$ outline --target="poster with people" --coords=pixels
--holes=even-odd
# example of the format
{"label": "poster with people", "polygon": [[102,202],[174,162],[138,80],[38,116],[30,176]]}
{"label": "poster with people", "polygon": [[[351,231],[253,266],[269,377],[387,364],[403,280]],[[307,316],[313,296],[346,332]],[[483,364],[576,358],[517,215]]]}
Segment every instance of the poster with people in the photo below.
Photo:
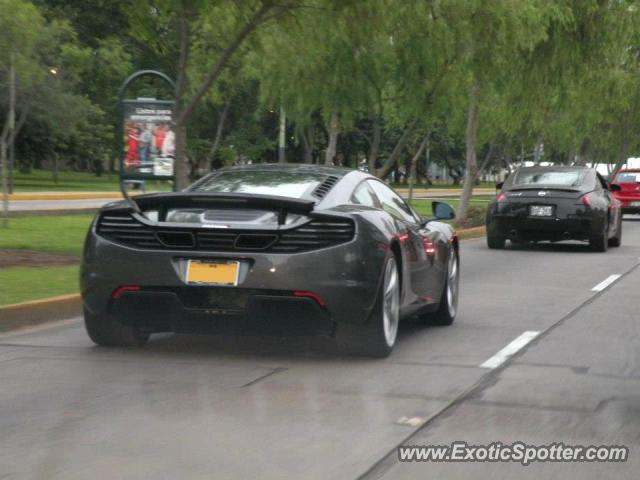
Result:
{"label": "poster with people", "polygon": [[175,133],[172,127],[173,103],[169,102],[136,100],[124,102],[124,133],[123,172],[125,177],[135,178],[152,177],[174,177],[175,147]]}

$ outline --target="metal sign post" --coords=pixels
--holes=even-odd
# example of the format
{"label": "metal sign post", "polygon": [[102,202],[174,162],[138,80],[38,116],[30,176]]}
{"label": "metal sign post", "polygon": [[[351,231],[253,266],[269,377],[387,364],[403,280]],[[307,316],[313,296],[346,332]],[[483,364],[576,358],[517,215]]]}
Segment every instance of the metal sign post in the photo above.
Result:
{"label": "metal sign post", "polygon": [[155,76],[163,80],[174,90],[175,86],[173,81],[166,75],[160,72],[152,70],[141,70],[128,77],[123,83],[119,91],[119,108],[121,119],[119,132],[120,170],[120,188],[124,197],[132,203],[127,190],[127,184],[144,186],[145,180],[159,180],[172,181],[174,190],[176,189],[175,156],[175,133],[173,120],[175,103],[173,99],[140,98],[130,99],[125,97],[128,88],[132,82],[141,77]]}

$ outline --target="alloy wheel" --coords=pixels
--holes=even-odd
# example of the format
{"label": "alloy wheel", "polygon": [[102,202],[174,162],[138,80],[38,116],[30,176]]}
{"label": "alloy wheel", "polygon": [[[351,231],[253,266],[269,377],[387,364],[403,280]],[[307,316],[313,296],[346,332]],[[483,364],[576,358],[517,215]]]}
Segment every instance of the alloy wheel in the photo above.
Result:
{"label": "alloy wheel", "polygon": [[455,317],[458,303],[459,283],[457,253],[452,252],[448,264],[447,293],[447,305],[449,314],[451,317]]}
{"label": "alloy wheel", "polygon": [[387,262],[384,277],[383,300],[383,325],[385,340],[389,347],[393,346],[395,342],[397,334],[399,321],[399,296],[400,298],[398,272],[394,258],[392,258]]}

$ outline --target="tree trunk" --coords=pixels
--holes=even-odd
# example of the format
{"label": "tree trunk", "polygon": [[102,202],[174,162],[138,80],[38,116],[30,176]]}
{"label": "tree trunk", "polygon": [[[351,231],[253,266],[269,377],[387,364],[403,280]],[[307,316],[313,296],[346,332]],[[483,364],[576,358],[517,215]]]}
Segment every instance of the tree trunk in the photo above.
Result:
{"label": "tree trunk", "polygon": [[414,130],[417,123],[417,119],[413,119],[405,129],[401,137],[395,146],[392,152],[381,168],[375,172],[375,175],[383,179],[394,169],[396,163],[409,139],[410,135]]}
{"label": "tree trunk", "polygon": [[373,174],[376,170],[377,158],[378,160],[382,129],[379,117],[376,116],[372,118],[373,124],[373,135],[371,141],[368,163],[369,172]]}
{"label": "tree trunk", "polygon": [[533,156],[534,154],[534,164],[539,165],[542,160],[544,144],[543,143],[543,136],[539,135],[535,146],[534,149]]}
{"label": "tree trunk", "polygon": [[176,181],[175,190],[180,190],[186,187],[189,183],[189,173],[190,167],[187,162],[186,153],[186,128],[187,116],[183,114],[183,105],[185,101],[184,97],[187,90],[188,83],[188,72],[187,68],[190,51],[191,11],[190,5],[183,5],[179,20],[180,24],[180,42],[176,84],[175,85],[175,99],[178,112],[174,121],[175,139],[174,165]]}
{"label": "tree trunk", "polygon": [[425,170],[425,179],[426,183],[428,186],[432,186],[432,182],[429,174],[430,162],[431,145],[430,141],[430,137],[428,137],[427,142],[427,144],[425,150],[425,162],[424,166]]}
{"label": "tree trunk", "polygon": [[[182,190],[190,183],[189,174],[189,165],[187,155],[186,143],[187,131],[186,125],[182,124],[176,124],[175,129],[175,156],[176,160],[175,164],[176,186],[176,190]],[[181,158],[181,162],[177,160]]]}
{"label": "tree trunk", "polygon": [[587,137],[582,143],[579,149],[577,156],[578,158],[574,164],[583,166],[586,165],[589,157],[590,141]]}
{"label": "tree trunk", "polygon": [[278,163],[286,163],[285,151],[286,145],[286,116],[284,108],[280,106],[279,132],[278,145]]}
{"label": "tree trunk", "polygon": [[339,131],[339,115],[337,112],[333,112],[331,116],[329,128],[329,139],[328,144],[325,155],[325,165],[333,165],[336,156],[337,142]]}
{"label": "tree trunk", "polygon": [[478,105],[480,86],[476,81],[470,91],[466,133],[466,165],[463,189],[457,214],[457,219],[458,223],[463,223],[466,219],[468,209],[473,192],[473,190],[478,171],[476,150],[478,123]]}
{"label": "tree trunk", "polygon": [[423,139],[417,151],[413,157],[410,164],[409,185],[409,193],[408,200],[410,204],[413,199],[413,190],[415,182],[416,176],[417,164],[418,160],[425,148],[429,139],[431,132],[428,132]]}
{"label": "tree trunk", "polygon": [[301,132],[301,136],[303,144],[304,152],[304,163],[309,164],[313,164],[313,137],[314,139],[313,131],[313,127],[303,127]]}
{"label": "tree trunk", "polygon": [[612,173],[610,174],[610,178],[614,178],[618,173],[626,164],[628,160],[629,145],[629,141],[625,139],[621,145],[619,151],[618,159],[614,169]]}
{"label": "tree trunk", "polygon": [[7,152],[6,143],[4,138],[0,138],[0,172],[2,179],[3,212],[2,228],[7,228],[8,226],[9,206],[8,187],[8,180],[7,157],[6,150]]}
{"label": "tree trunk", "polygon": [[489,144],[489,148],[481,165],[478,169],[476,175],[475,182],[479,181],[482,174],[488,165],[493,155],[494,149],[494,144]]}
{"label": "tree trunk", "polygon": [[215,136],[214,141],[209,151],[206,159],[206,163],[209,167],[210,170],[213,170],[213,162],[218,149],[222,139],[224,126],[228,112],[231,103],[229,100],[225,102],[225,106],[220,114]]}

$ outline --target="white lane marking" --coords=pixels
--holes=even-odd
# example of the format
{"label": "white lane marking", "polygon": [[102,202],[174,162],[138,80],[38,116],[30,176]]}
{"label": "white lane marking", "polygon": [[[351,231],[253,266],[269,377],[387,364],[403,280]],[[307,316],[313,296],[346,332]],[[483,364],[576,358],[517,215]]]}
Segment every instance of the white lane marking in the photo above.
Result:
{"label": "white lane marking", "polygon": [[413,427],[417,427],[422,425],[426,422],[427,418],[423,417],[408,417],[404,416],[399,418],[396,422],[396,424],[400,425],[404,425]]}
{"label": "white lane marking", "polygon": [[613,274],[615,275],[611,275],[606,279],[591,289],[591,291],[595,292],[599,292],[602,291],[612,284],[622,276],[619,274]]}
{"label": "white lane marking", "polygon": [[541,333],[538,331],[525,331],[493,356],[480,365],[481,368],[487,368],[492,369],[496,368],[506,361],[510,357],[516,353]]}

